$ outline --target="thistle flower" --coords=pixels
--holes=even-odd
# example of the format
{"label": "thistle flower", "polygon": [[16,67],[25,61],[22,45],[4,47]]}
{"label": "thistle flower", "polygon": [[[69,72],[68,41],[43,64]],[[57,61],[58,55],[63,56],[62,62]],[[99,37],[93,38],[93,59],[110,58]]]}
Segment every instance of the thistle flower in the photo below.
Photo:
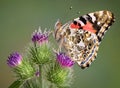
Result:
{"label": "thistle flower", "polygon": [[48,32],[44,31],[43,34],[40,28],[39,28],[38,32],[37,30],[33,33],[32,38],[32,42],[36,43],[37,42],[39,44],[47,43],[48,41]]}
{"label": "thistle flower", "polygon": [[22,60],[22,56],[17,52],[13,52],[15,53],[10,54],[9,58],[8,56],[7,64],[11,67],[15,67],[21,64]]}
{"label": "thistle flower", "polygon": [[57,60],[60,65],[64,67],[72,67],[74,65],[74,61],[73,61],[66,55],[64,54],[66,53],[58,53],[57,56]]}

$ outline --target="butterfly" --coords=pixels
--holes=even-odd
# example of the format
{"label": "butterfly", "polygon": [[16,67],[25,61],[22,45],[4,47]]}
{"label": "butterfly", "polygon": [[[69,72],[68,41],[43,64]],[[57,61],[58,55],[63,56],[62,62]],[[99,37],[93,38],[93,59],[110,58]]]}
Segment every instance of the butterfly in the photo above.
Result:
{"label": "butterfly", "polygon": [[79,66],[83,69],[90,66],[90,65],[95,59],[96,58],[99,47],[100,44],[106,32],[115,20],[113,13],[109,11],[104,10],[102,11],[98,11],[81,16],[68,22],[63,25],[62,24],[59,20],[55,23],[55,28],[54,35],[56,40],[59,44],[60,48],[64,48],[66,53],[73,61],[77,62]]}

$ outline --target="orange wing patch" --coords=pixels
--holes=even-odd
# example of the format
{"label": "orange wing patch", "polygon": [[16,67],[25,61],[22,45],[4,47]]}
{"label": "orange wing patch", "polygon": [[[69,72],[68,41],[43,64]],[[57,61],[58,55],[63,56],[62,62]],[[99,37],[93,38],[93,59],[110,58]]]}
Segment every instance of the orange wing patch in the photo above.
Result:
{"label": "orange wing patch", "polygon": [[93,24],[91,24],[91,23],[87,21],[87,23],[83,26],[83,30],[85,30],[89,31],[93,33],[94,33],[98,32],[93,28]]}
{"label": "orange wing patch", "polygon": [[70,26],[70,28],[75,29],[80,29],[80,27],[81,27],[79,23],[74,24],[76,23],[71,23]]}

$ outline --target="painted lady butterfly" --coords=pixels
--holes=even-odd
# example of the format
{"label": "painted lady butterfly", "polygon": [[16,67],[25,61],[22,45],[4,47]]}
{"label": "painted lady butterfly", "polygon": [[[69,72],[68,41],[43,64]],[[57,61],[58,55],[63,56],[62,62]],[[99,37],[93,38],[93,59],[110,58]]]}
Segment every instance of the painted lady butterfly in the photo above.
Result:
{"label": "painted lady butterfly", "polygon": [[89,66],[94,59],[96,58],[99,45],[104,36],[105,33],[112,24],[113,23],[115,19],[114,20],[114,15],[109,11],[98,11],[96,12],[90,13],[79,17],[73,20],[66,23],[67,24],[62,25],[60,21],[57,21],[55,25],[55,37],[58,42],[60,42],[60,49],[62,46],[65,50],[68,56],[70,56],[72,60],[76,61],[81,68],[84,68],[89,67]]}

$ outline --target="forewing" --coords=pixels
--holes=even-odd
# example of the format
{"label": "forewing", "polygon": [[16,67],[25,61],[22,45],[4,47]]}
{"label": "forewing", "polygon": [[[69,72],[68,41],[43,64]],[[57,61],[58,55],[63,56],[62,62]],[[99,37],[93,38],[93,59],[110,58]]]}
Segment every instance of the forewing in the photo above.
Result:
{"label": "forewing", "polygon": [[92,13],[87,14],[81,17],[82,19],[82,17],[87,21],[88,21],[93,25],[91,26],[95,29],[93,30],[96,30],[95,34],[97,35],[99,43],[100,41],[101,43],[102,38],[103,38],[105,33],[110,27],[115,20],[113,13],[109,11],[103,10],[105,11],[99,11]]}

